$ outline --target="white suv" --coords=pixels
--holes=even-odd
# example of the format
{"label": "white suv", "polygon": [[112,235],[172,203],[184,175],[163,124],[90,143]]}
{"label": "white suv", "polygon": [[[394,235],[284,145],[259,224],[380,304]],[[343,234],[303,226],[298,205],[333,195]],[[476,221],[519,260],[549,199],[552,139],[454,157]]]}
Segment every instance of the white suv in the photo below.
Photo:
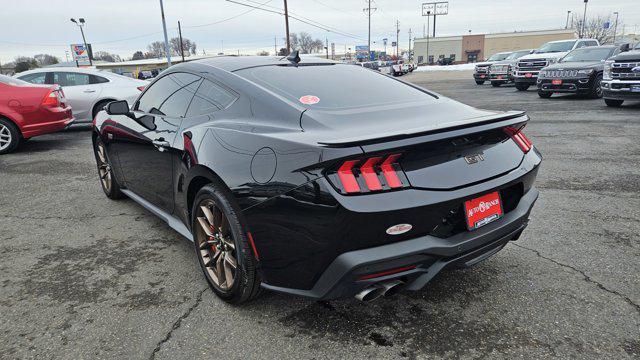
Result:
{"label": "white suv", "polygon": [[536,84],[539,71],[543,68],[554,63],[571,51],[578,48],[593,46],[600,46],[599,41],[595,39],[573,39],[571,40],[562,40],[549,42],[544,44],[540,47],[532,54],[521,57],[516,64],[513,76],[516,88],[520,91],[525,91],[531,86]]}

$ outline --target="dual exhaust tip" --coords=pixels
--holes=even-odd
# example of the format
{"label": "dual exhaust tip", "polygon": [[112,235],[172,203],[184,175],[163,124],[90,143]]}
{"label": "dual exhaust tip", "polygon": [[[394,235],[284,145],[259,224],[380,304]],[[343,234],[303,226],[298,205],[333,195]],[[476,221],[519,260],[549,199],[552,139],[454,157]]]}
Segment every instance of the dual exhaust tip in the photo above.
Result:
{"label": "dual exhaust tip", "polygon": [[382,296],[391,296],[396,294],[401,291],[404,287],[405,282],[398,280],[394,280],[386,282],[379,283],[372,286],[368,287],[356,294],[355,298],[360,301],[367,302],[375,300]]}

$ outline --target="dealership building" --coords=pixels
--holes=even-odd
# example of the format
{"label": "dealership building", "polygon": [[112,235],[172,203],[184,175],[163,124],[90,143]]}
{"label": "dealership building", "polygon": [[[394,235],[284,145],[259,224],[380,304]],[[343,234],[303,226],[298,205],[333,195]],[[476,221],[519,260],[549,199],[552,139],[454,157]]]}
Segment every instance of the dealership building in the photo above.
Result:
{"label": "dealership building", "polygon": [[560,29],[556,30],[548,30],[485,34],[479,34],[428,38],[414,38],[414,57],[418,63],[433,63],[443,58],[450,58],[456,63],[463,63],[481,61],[498,52],[513,51],[523,49],[531,49],[536,48],[549,41],[572,39],[576,37],[574,29]]}

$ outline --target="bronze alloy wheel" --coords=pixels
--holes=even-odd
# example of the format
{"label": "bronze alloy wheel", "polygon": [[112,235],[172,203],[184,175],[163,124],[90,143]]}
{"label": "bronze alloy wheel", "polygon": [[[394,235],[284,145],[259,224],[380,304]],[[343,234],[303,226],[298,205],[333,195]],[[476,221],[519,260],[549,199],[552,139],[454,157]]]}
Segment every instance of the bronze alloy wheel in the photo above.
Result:
{"label": "bronze alloy wheel", "polygon": [[96,153],[97,151],[97,156],[99,176],[104,190],[107,194],[111,192],[112,182],[113,180],[111,168],[107,160],[105,151],[103,143],[98,143]]}
{"label": "bronze alloy wheel", "polygon": [[198,252],[207,275],[215,286],[222,292],[226,292],[230,291],[236,279],[238,272],[238,267],[236,247],[230,227],[229,222],[223,211],[219,208],[213,200],[209,199],[205,199],[199,205],[197,209],[195,239]]}

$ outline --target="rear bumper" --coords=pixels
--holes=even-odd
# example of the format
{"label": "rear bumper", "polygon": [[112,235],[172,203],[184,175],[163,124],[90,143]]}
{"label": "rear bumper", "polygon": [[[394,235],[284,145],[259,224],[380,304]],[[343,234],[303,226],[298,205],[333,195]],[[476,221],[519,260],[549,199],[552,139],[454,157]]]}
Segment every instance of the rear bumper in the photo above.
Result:
{"label": "rear bumper", "polygon": [[[400,279],[406,283],[406,290],[418,290],[422,288],[442,270],[451,267],[468,267],[486,259],[499,251],[511,240],[516,240],[527,225],[530,212],[539,194],[538,189],[532,188],[522,196],[517,207],[499,220],[474,231],[467,231],[448,238],[441,238],[428,235],[396,243],[366,249],[347,252],[340,255],[329,265],[311,289],[307,290],[294,289],[262,284],[265,289],[317,299],[331,299],[352,296],[372,284],[393,279]],[[359,280],[364,275],[395,269],[409,267],[409,270],[365,280]]]}
{"label": "rear bumper", "polygon": [[71,108],[68,107],[63,109],[56,109],[48,110],[43,114],[41,115],[44,120],[29,124],[26,124],[21,127],[21,131],[24,138],[29,138],[50,133],[57,132],[63,130],[71,124],[75,120],[72,114]]}

